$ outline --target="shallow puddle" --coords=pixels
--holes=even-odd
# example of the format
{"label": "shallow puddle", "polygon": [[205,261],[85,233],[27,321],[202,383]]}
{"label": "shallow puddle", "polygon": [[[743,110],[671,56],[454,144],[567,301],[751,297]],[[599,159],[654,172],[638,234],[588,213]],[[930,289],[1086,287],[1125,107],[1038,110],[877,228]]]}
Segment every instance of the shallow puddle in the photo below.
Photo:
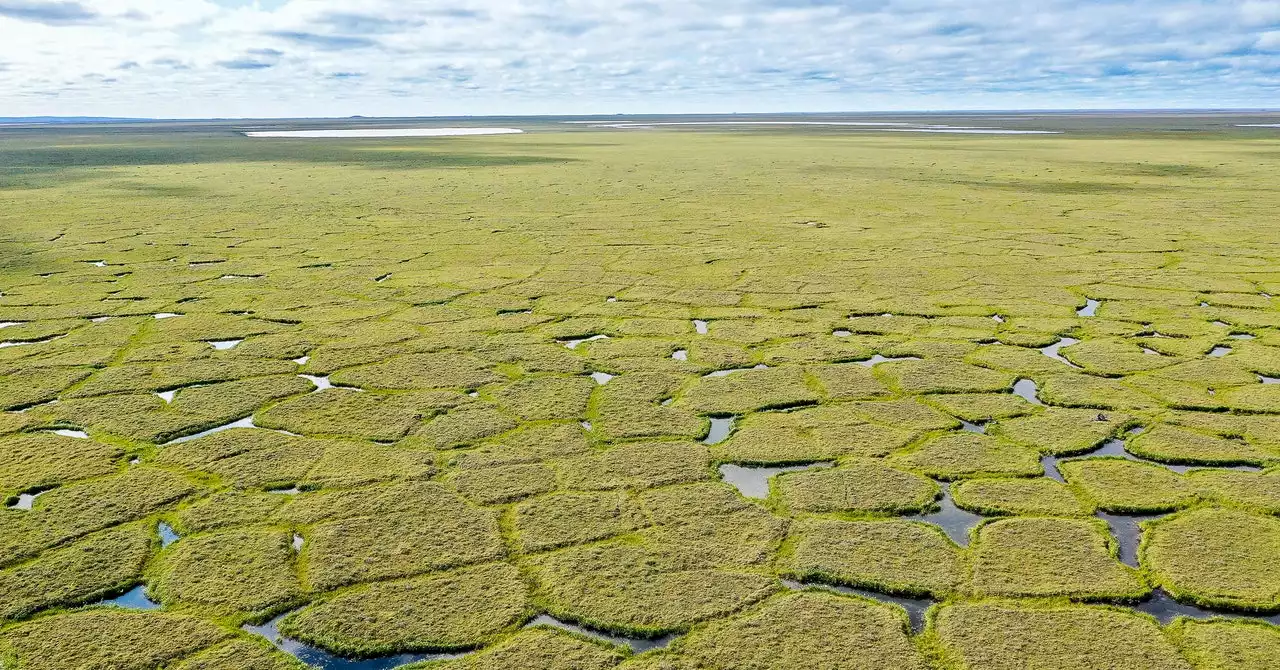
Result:
{"label": "shallow puddle", "polygon": [[1100,301],[1086,298],[1086,306],[1085,306],[1077,311],[1077,315],[1081,317],[1094,317],[1101,303]]}
{"label": "shallow puddle", "polygon": [[250,416],[233,422],[191,435],[178,438],[170,441],[164,444],[179,444],[235,428],[255,428],[252,417]]}
{"label": "shallow puddle", "polygon": [[591,422],[587,421],[582,421],[580,424],[584,430],[589,432],[593,430],[593,426]]}
{"label": "shallow puddle", "polygon": [[171,391],[157,392],[154,394],[160,398],[167,404],[172,402],[178,390],[169,390]]}
{"label": "shallow puddle", "polygon": [[581,343],[611,339],[606,335],[595,335],[590,337],[586,338],[563,341],[562,344],[570,349],[576,349]]}
{"label": "shallow puddle", "polygon": [[1280,378],[1259,375],[1259,378],[1262,384],[1270,385],[1271,384],[1280,384]]}
{"label": "shallow puddle", "polygon": [[916,361],[922,359],[915,357],[895,357],[891,358],[876,354],[872,358],[862,361],[856,361],[857,364],[866,367],[873,367],[880,364],[904,361]]}
{"label": "shallow puddle", "polygon": [[845,338],[852,336],[853,332],[846,330],[837,330],[833,332],[834,337]]}
{"label": "shallow puddle", "polygon": [[49,431],[56,435],[79,439],[88,439],[89,435],[84,431],[68,429],[59,429],[55,430]]}
{"label": "shallow puddle", "polygon": [[941,527],[945,534],[960,547],[968,546],[970,537],[969,533],[972,528],[982,521],[984,517],[961,509],[956,506],[951,498],[950,483],[941,483],[942,497],[938,502],[941,511],[928,514],[904,517],[908,520],[925,522]]}
{"label": "shallow puddle", "polygon": [[735,423],[736,417],[728,417],[722,418],[710,417],[710,430],[708,435],[703,441],[704,444],[713,445],[722,442],[728,438],[731,433]]}
{"label": "shallow puddle", "polygon": [[1160,356],[1161,354],[1154,350],[1147,348],[1143,347],[1142,350],[1143,354],[1149,355]]}
{"label": "shallow puddle", "polygon": [[1013,393],[1033,404],[1037,406],[1045,406],[1038,396],[1038,386],[1033,380],[1027,379],[1020,379],[1015,384],[1013,388]]}
{"label": "shallow puddle", "polygon": [[36,340],[22,341],[8,341],[0,342],[0,349],[37,344],[45,343],[60,339],[66,335],[56,335]]}
{"label": "shallow puddle", "polygon": [[328,376],[317,376],[301,374],[297,376],[312,382],[315,388],[312,392],[315,393],[327,389],[333,388]]}
{"label": "shallow puddle", "polygon": [[967,421],[961,420],[962,424],[962,431],[980,434],[987,434],[986,424],[980,424],[972,423]]}
{"label": "shallow puddle", "polygon": [[19,494],[17,501],[8,508],[12,509],[28,511],[32,510],[35,500],[48,491],[42,491],[34,494]]}
{"label": "shallow puddle", "polygon": [[672,355],[672,359],[680,361],[688,361],[688,351],[683,349],[675,351]]}
{"label": "shallow puddle", "polygon": [[373,280],[377,283],[382,283],[386,281],[391,278],[392,274],[388,273],[380,276]]}
{"label": "shallow puddle", "polygon": [[1144,601],[1133,608],[1137,611],[1152,615],[1163,625],[1167,625],[1177,618],[1182,617],[1201,620],[1217,618],[1263,621],[1280,625],[1280,614],[1268,617],[1206,609],[1197,606],[1180,603],[1162,589],[1156,589],[1148,600]]}
{"label": "shallow puddle", "polygon": [[1004,323],[1006,322],[1005,318],[998,314],[991,316],[992,320],[998,323]]}
{"label": "shallow puddle", "polygon": [[112,606],[134,610],[152,610],[159,609],[160,605],[149,599],[146,594],[145,586],[138,586],[115,598],[99,601],[98,605]]}
{"label": "shallow puddle", "polygon": [[616,376],[603,372],[594,372],[590,374],[592,379],[596,381],[597,384],[602,386],[607,384]]}
{"label": "shallow puddle", "polygon": [[545,614],[537,617],[527,624],[526,628],[536,626],[548,626],[588,637],[614,645],[628,647],[637,654],[669,646],[675,639],[674,634],[651,639],[617,636],[570,624]]}
{"label": "shallow puddle", "polygon": [[724,481],[736,487],[744,497],[759,499],[766,499],[769,494],[769,480],[778,474],[835,467],[833,462],[821,462],[807,465],[780,467],[752,467],[729,464],[721,465],[719,469]]}
{"label": "shallow puddle", "polygon": [[606,298],[606,302],[609,303],[615,303],[619,300],[615,297],[609,296],[611,297]]}
{"label": "shallow puddle", "polygon": [[155,319],[160,320],[178,317],[182,315],[175,313],[158,313],[153,315]]}
{"label": "shallow puddle", "polygon": [[292,547],[295,553],[301,551],[305,543],[305,539],[301,535],[294,533],[292,537]]}
{"label": "shallow puddle", "polygon": [[286,495],[298,495],[302,491],[295,486],[285,489],[272,489],[265,491],[269,494]]}
{"label": "shallow puddle", "polygon": [[935,603],[931,600],[910,598],[888,595],[863,589],[817,583],[804,583],[792,580],[782,580],[784,585],[793,590],[799,590],[807,588],[814,588],[823,589],[847,595],[854,595],[901,607],[907,612],[910,622],[912,635],[922,633],[925,627],[927,610]]}
{"label": "shallow puddle", "polygon": [[1229,336],[1229,338],[1237,340],[1253,340],[1257,338],[1254,335],[1245,333],[1236,333]]}
{"label": "shallow puddle", "polygon": [[762,370],[769,369],[769,365],[761,364],[751,368],[739,368],[715,371],[703,376],[703,379],[725,377],[736,373],[754,370]]}
{"label": "shallow puddle", "polygon": [[388,670],[412,663],[436,660],[445,660],[459,658],[461,654],[399,654],[367,659],[351,659],[336,655],[313,646],[294,640],[282,637],[278,630],[278,623],[286,615],[282,615],[260,626],[244,625],[241,629],[265,638],[278,648],[312,667],[324,670]]}
{"label": "shallow puddle", "polygon": [[213,341],[207,342],[216,350],[223,351],[233,349],[244,340],[226,340],[224,341]]}
{"label": "shallow puddle", "polygon": [[1139,524],[1145,521],[1162,518],[1169,514],[1145,515],[1123,515],[1098,512],[1097,517],[1103,519],[1108,525],[1119,549],[1119,558],[1122,563],[1131,567],[1139,567],[1138,551],[1140,546],[1142,533]]}
{"label": "shallow puddle", "polygon": [[306,365],[310,359],[310,355],[305,355],[292,361],[299,365]]}
{"label": "shallow puddle", "polygon": [[696,333],[700,335],[704,335],[708,334],[709,330],[709,325],[707,321],[699,320],[694,320],[693,323],[694,324]]}
{"label": "shallow puddle", "polygon": [[158,533],[161,540],[162,549],[169,546],[180,539],[180,536],[166,523],[162,522],[158,524]]}
{"label": "shallow puddle", "polygon": [[0,329],[2,329],[20,325],[25,322],[0,322]]}
{"label": "shallow puddle", "polygon": [[1219,346],[1214,348],[1208,355],[1210,357],[1217,358],[1221,358],[1226,356],[1232,352],[1232,348],[1223,346]]}

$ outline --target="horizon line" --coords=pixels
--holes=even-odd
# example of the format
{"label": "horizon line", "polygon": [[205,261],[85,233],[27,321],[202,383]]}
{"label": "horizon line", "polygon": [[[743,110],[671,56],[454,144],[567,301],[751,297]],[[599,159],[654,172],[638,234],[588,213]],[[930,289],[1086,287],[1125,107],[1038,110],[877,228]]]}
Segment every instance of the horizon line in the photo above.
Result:
{"label": "horizon line", "polygon": [[36,115],[0,117],[0,125],[33,125],[116,122],[201,122],[290,121],[310,121],[468,119],[524,118],[529,119],[653,117],[777,116],[862,115],[914,114],[918,115],[1011,114],[1145,114],[1160,113],[1183,114],[1259,114],[1280,113],[1280,108],[1236,108],[1186,107],[1121,108],[1085,107],[1079,108],[941,109],[918,109],[851,111],[719,112],[684,113],[680,112],[628,112],[589,114],[504,114],[385,116],[352,115],[344,116],[186,117],[153,117],[74,115]]}

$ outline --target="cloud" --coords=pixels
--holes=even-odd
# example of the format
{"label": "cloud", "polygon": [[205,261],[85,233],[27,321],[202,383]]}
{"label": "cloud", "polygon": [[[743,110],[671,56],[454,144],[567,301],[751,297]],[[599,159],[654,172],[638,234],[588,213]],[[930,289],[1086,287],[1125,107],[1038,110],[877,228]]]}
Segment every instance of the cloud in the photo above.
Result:
{"label": "cloud", "polygon": [[54,2],[30,0],[0,0],[0,16],[50,25],[67,25],[87,22],[98,18],[99,14],[88,9],[78,2],[62,1]]}
{"label": "cloud", "polygon": [[[1280,99],[1280,4],[1272,0],[816,0],[367,0],[88,0],[70,1],[0,0],[0,61],[14,64],[0,87],[0,109],[52,110],[32,97],[59,82],[79,82],[59,98],[78,110],[119,116],[429,114],[656,111],[793,111],[926,108],[1272,106]],[[110,88],[82,77],[110,63],[139,63]]]}
{"label": "cloud", "polygon": [[249,59],[235,59],[231,60],[218,61],[217,65],[223,68],[233,70],[259,70],[272,68],[276,64],[264,61]]}
{"label": "cloud", "polygon": [[270,31],[268,35],[291,42],[324,50],[337,50],[360,49],[375,46],[379,44],[374,40],[366,37],[337,35],[326,35],[301,31]]}

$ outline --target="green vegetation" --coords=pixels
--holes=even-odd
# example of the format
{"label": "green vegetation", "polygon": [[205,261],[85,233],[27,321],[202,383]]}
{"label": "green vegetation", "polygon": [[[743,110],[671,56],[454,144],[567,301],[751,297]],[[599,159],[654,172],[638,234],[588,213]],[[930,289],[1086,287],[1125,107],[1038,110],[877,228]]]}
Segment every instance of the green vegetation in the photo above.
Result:
{"label": "green vegetation", "polygon": [[38,559],[0,572],[0,620],[19,619],[42,609],[59,605],[71,605],[89,602],[130,586],[141,578],[144,563],[150,555],[152,546],[152,527],[148,524],[136,523],[117,527],[91,535],[72,545],[47,552]]}
{"label": "green vegetation", "polygon": [[[1239,622],[1157,624],[1140,614],[1068,601],[1129,601],[1158,585],[1183,602],[1261,612],[1280,611],[1275,563],[1280,487],[1280,384],[1280,322],[1280,263],[1268,224],[1279,204],[1275,139],[1179,117],[1179,133],[1127,132],[1124,121],[1074,120],[1061,136],[904,135],[863,128],[663,129],[633,133],[530,120],[530,134],[485,138],[294,141],[244,138],[224,122],[0,130],[0,545],[0,661],[6,670],[293,670],[297,662],[237,627],[302,607],[282,623],[286,633],[334,650],[372,654],[406,649],[476,650],[423,668],[704,670],[853,664],[947,670],[1264,668],[1275,655],[1273,629]],[[911,639],[896,608],[813,590],[784,593],[783,577],[938,599],[927,634]],[[688,631],[666,651],[636,655],[558,630],[519,627],[543,611],[564,621],[642,637]],[[1174,515],[1144,524],[1140,574],[1122,565],[1096,512]],[[936,525],[900,517],[954,512],[935,482],[949,481],[956,506],[988,517],[961,549]],[[83,607],[144,584],[166,609],[150,613]],[[1138,460],[1086,457],[1059,462],[1066,485],[1044,476],[1043,456],[1082,456],[1115,438]],[[776,467],[815,463],[832,467],[780,474],[765,501],[742,496],[735,477],[767,479]],[[1012,392],[1014,380],[1035,381],[1042,407]],[[161,549],[161,521],[182,537]],[[1094,316],[1076,315],[1087,299],[1101,302]]]}
{"label": "green vegetation", "polygon": [[454,660],[430,662],[405,666],[404,670],[506,670],[510,668],[562,668],[566,670],[606,670],[615,666],[622,660],[622,654],[615,648],[598,642],[588,641],[577,636],[554,629],[535,627],[519,633],[482,651]]}
{"label": "green vegetation", "polygon": [[1162,462],[1213,465],[1259,465],[1280,460],[1280,448],[1264,449],[1247,443],[1242,440],[1230,440],[1172,426],[1161,425],[1133,440],[1128,448],[1134,455]]}
{"label": "green vegetation", "polygon": [[1084,516],[1092,513],[1092,506],[1084,503],[1066,486],[1046,478],[1028,479],[978,479],[959,482],[952,486],[951,493],[957,506],[976,513],[992,516]]}
{"label": "green vegetation", "polygon": [[286,653],[276,650],[265,642],[236,639],[191,657],[175,666],[175,670],[304,670],[307,666]]}
{"label": "green vegetation", "polygon": [[713,670],[768,670],[776,668],[839,668],[853,660],[861,667],[921,670],[927,667],[922,657],[906,636],[904,614],[900,609],[863,599],[807,591],[777,596],[753,611],[711,624],[692,632],[679,646],[679,656],[687,659],[697,667]]}
{"label": "green vegetation", "polygon": [[258,614],[278,610],[302,598],[302,589],[293,566],[292,536],[285,532],[242,529],[233,529],[185,538],[163,553],[150,581],[149,592],[161,604],[177,608],[194,605],[225,615],[236,613]]}
{"label": "green vegetation", "polygon": [[429,651],[463,649],[479,646],[500,631],[516,623],[528,610],[526,587],[515,568],[501,563],[447,573],[398,581],[384,582],[343,592],[338,596],[289,615],[280,622],[280,630],[284,635],[344,654],[356,656],[382,655],[407,651]]}
{"label": "green vegetation", "polygon": [[1062,455],[1088,452],[1098,446],[1132,419],[1128,415],[1105,413],[1092,410],[1051,408],[1038,415],[1004,420],[997,424],[992,433],[1049,454]]}
{"label": "green vegetation", "polygon": [[1154,619],[1119,609],[1094,606],[1033,606],[999,601],[946,605],[931,616],[930,632],[941,649],[945,668],[959,670],[1018,670],[1041,667],[1063,670],[1089,670],[1097,668],[1123,668],[1137,670],[1187,670],[1191,667],[1163,635]]}
{"label": "green vegetation", "polygon": [[874,460],[865,459],[850,461],[835,469],[787,474],[779,478],[776,484],[781,501],[793,512],[851,512],[884,513],[897,515],[923,511],[933,505],[940,492],[939,486],[925,477],[887,467]]}
{"label": "green vegetation", "polygon": [[797,579],[860,587],[893,594],[943,596],[955,590],[963,577],[963,558],[960,550],[936,526],[904,521],[841,522],[815,520],[795,523],[784,560],[787,573]]}
{"label": "green vegetation", "polygon": [[67,668],[106,667],[124,670],[148,670],[212,645],[228,637],[229,632],[209,621],[191,616],[156,613],[142,613],[110,608],[73,613],[42,619],[7,630],[0,637],[0,659],[4,659],[6,668],[18,670],[63,670]]}
{"label": "green vegetation", "polygon": [[1193,510],[1152,522],[1144,536],[1141,552],[1143,565],[1148,568],[1156,582],[1176,598],[1208,607],[1221,607],[1271,612],[1280,611],[1280,568],[1275,559],[1280,549],[1280,519],[1228,509],[1205,508]]}
{"label": "green vegetation", "polygon": [[966,432],[947,434],[931,439],[912,451],[894,457],[893,461],[902,466],[917,470],[937,479],[950,480],[974,477],[1001,476],[1037,476],[1044,472],[1036,451],[993,437]]}
{"label": "green vegetation", "polygon": [[1134,600],[1150,592],[1137,571],[1120,564],[1106,524],[1098,520],[1035,518],[1014,518],[991,522],[979,527],[972,549],[973,559],[970,587],[976,594],[1006,597],[1032,597],[1067,596],[1077,600]]}
{"label": "green vegetation", "polygon": [[599,493],[559,493],[526,501],[517,507],[515,525],[524,551],[537,551],[601,539],[638,529],[647,523],[639,505],[625,493],[603,492]]}
{"label": "green vegetation", "polygon": [[1168,512],[1191,504],[1195,499],[1195,490],[1183,477],[1160,466],[1118,458],[1105,457],[1073,460],[1061,462],[1058,468],[1072,488],[1084,499],[1097,508],[1106,512],[1135,514]]}
{"label": "green vegetation", "polygon": [[1180,618],[1166,630],[1196,670],[1265,670],[1273,665],[1280,656],[1280,628],[1257,622],[1201,621]]}

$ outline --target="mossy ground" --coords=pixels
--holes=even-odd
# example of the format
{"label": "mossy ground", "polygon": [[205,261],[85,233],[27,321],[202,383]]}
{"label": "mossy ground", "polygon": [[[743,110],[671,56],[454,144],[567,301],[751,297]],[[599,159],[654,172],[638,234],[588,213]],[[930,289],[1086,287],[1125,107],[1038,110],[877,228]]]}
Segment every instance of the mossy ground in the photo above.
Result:
{"label": "mossy ground", "polygon": [[[283,670],[298,666],[237,626],[293,610],[282,629],[330,650],[372,654],[413,649],[480,650],[427,668],[837,668],[832,659],[858,658],[870,667],[1216,669],[1265,667],[1277,633],[1263,624],[1157,623],[1127,610],[1067,603],[1072,599],[1122,604],[1158,585],[1181,601],[1264,613],[1280,610],[1276,514],[1280,507],[1280,385],[1280,290],[1280,253],[1273,241],[1278,141],[1228,132],[1160,134],[1078,131],[1054,137],[903,136],[868,132],[604,132],[539,125],[539,132],[500,138],[302,142],[246,139],[217,125],[0,132],[0,323],[0,448],[0,660],[6,669]],[[944,600],[923,636],[908,637],[901,612],[883,604],[815,592],[783,593],[782,576]],[[556,630],[519,628],[538,613],[622,634],[687,634],[666,652],[636,656]],[[818,462],[835,467],[777,477],[769,500],[748,500],[720,478],[717,465],[783,466]],[[1139,569],[1122,566],[1095,512],[1175,515],[1145,524]],[[942,480],[959,507],[990,517],[961,548],[934,524],[897,518],[935,512]],[[140,585],[165,606],[161,613],[80,607]],[[1088,455],[1108,439],[1120,439],[1135,461]],[[705,445],[712,419],[731,418],[728,439]],[[1015,380],[1034,381],[1043,407],[1012,392]],[[1066,484],[1050,481],[1040,459],[1058,456]],[[154,530],[164,520],[182,536],[163,550]],[[1086,299],[1101,301],[1094,317],[1076,316]]]}

